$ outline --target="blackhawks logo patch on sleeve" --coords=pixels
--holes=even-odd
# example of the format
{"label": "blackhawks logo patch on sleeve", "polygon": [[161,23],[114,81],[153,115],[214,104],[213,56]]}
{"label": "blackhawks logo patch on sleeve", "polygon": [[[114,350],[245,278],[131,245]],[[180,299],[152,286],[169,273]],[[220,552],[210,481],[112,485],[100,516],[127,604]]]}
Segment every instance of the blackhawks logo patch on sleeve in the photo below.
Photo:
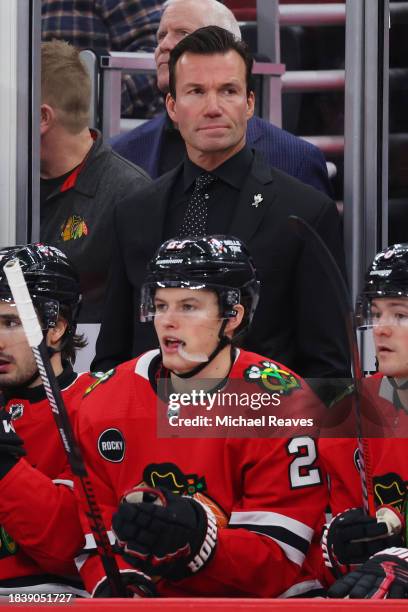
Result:
{"label": "blackhawks logo patch on sleeve", "polygon": [[83,397],[85,397],[95,389],[98,385],[107,381],[108,380],[115,374],[116,370],[114,367],[106,372],[95,372],[91,373],[91,376],[96,379],[85,391]]}
{"label": "blackhawks logo patch on sleeve", "polygon": [[301,388],[300,380],[292,373],[283,369],[276,364],[270,361],[263,361],[259,363],[249,366],[244,373],[244,378],[246,382],[250,382],[257,383],[261,388],[265,389],[269,392],[275,393],[279,393],[283,395],[288,395],[294,391]]}

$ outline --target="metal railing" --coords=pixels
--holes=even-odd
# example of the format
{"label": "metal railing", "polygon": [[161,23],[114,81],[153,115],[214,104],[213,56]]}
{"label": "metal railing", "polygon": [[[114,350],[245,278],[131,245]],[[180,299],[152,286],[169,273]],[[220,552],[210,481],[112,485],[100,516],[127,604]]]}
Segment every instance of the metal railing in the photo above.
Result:
{"label": "metal railing", "polygon": [[[121,77],[122,71],[131,71],[136,73],[155,74],[156,68],[153,53],[126,53],[114,52],[100,57],[99,68],[103,73],[103,79],[98,78],[94,68],[95,56],[90,55],[89,50],[80,56],[87,65],[93,81],[93,97],[94,101],[93,108],[97,109],[96,100],[102,95],[102,130],[104,138],[108,138],[120,132],[120,117]],[[254,62],[253,74],[262,78],[263,82],[262,87],[261,116],[276,125],[281,125],[281,89],[282,83],[281,78],[284,72],[284,65],[266,62]],[[99,82],[104,82],[102,91],[97,91]]]}

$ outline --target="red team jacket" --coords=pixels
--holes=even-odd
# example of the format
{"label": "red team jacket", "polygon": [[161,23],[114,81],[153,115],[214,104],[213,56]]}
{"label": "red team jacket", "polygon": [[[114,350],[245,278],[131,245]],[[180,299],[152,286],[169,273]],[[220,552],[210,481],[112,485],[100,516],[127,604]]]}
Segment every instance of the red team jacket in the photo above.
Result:
{"label": "red team jacket", "polygon": [[[215,553],[203,569],[190,577],[177,582],[162,579],[157,584],[159,595],[166,596],[287,597],[311,592],[320,586],[305,562],[314,531],[321,523],[321,517],[327,502],[326,491],[317,459],[315,442],[311,437],[303,436],[291,439],[273,438],[180,438],[176,432],[172,438],[158,438],[156,433],[158,401],[154,382],[161,364],[158,351],[151,351],[106,373],[103,384],[99,384],[83,399],[77,421],[77,437],[81,440],[94,489],[108,528],[124,492],[143,482],[150,486],[162,486],[185,495],[196,495],[211,506],[219,521],[218,541]],[[82,518],[86,537],[86,547],[77,560],[77,566],[88,590],[92,592],[103,579],[104,574],[86,518],[84,513]],[[259,390],[263,383],[262,377],[248,381],[247,373],[262,369],[265,359],[254,353],[239,351],[229,378],[245,380],[248,392]],[[274,364],[281,376],[290,378],[291,385],[282,388],[282,401],[287,402],[288,411],[293,400],[307,399],[311,392],[304,382],[280,364]],[[131,568],[118,556],[118,564],[123,572]]]}
{"label": "red team jacket", "polygon": [[[84,592],[72,560],[83,544],[83,535],[79,521],[75,498],[72,491],[73,483],[63,447],[43,386],[29,389],[22,389],[17,398],[9,399],[5,409],[12,414],[15,431],[23,440],[27,453],[0,481],[0,594],[12,591],[65,592]],[[85,391],[96,379],[87,374],[76,375],[68,366],[58,378],[66,406],[72,417]]]}

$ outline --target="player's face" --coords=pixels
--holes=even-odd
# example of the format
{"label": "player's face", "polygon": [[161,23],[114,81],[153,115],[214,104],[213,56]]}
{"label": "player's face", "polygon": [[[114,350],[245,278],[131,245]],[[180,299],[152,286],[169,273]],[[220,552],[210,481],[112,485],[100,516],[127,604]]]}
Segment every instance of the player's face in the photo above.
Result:
{"label": "player's face", "polygon": [[215,349],[219,340],[218,335],[221,325],[217,296],[214,292],[203,290],[195,290],[180,288],[166,288],[157,290],[154,298],[155,312],[154,324],[162,352],[163,363],[165,367],[177,373],[182,373],[190,371],[196,366],[206,360]]}
{"label": "player's face", "polygon": [[176,123],[186,144],[188,155],[192,161],[207,169],[215,168],[242,148],[245,144],[247,123],[254,111],[254,97],[252,93],[247,96],[245,62],[235,50],[231,50],[224,54],[200,55],[185,52],[176,64],[176,100],[168,93],[166,104],[170,118]]}
{"label": "player's face", "polygon": [[169,85],[169,74],[168,65],[170,52],[182,38],[195,31],[196,29],[210,25],[211,16],[205,11],[197,0],[184,0],[170,5],[165,11],[162,16],[157,34],[157,41],[158,45],[155,51],[155,60],[157,68],[157,80],[158,88],[163,92],[167,92]]}
{"label": "player's face", "polygon": [[379,371],[386,376],[397,377],[408,377],[408,298],[380,298],[372,301],[371,309],[375,347],[379,366]]}
{"label": "player's face", "polygon": [[37,370],[32,351],[27,342],[16,308],[14,304],[0,301],[0,387],[22,386],[28,382],[33,376]]}

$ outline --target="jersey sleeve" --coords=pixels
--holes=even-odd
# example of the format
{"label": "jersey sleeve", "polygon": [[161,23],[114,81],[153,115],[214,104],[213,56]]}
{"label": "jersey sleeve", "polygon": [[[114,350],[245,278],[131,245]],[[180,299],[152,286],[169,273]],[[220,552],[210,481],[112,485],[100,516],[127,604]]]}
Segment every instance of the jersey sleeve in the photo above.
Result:
{"label": "jersey sleeve", "polygon": [[[183,581],[183,590],[197,596],[274,597],[305,593],[321,586],[305,563],[315,531],[320,524],[327,500],[327,493],[317,461],[315,441],[308,437],[301,437],[290,440],[245,440],[238,454],[233,440],[229,446],[229,459],[232,463],[242,461],[242,497],[232,510],[227,528],[218,530],[218,540],[214,556],[201,571]],[[174,595],[177,595],[177,586],[174,582]]]}
{"label": "jersey sleeve", "polygon": [[0,523],[25,552],[30,557],[46,572],[54,574],[68,575],[76,573],[73,558],[83,545],[83,538],[76,501],[73,492],[73,480],[68,467],[54,481],[45,475],[22,458],[0,481],[0,493],[2,500],[0,507]]}
{"label": "jersey sleeve", "polygon": [[[115,488],[111,482],[108,472],[104,467],[104,463],[95,455],[95,441],[98,437],[94,430],[92,419],[87,417],[85,408],[92,404],[93,395],[86,399],[87,406],[80,410],[81,417],[76,420],[76,437],[80,439],[89,479],[91,483],[92,493],[96,500],[101,519],[108,536],[110,544],[114,544],[115,538],[111,529],[112,515],[116,510],[118,503],[115,493]],[[86,588],[92,595],[100,584],[105,580],[106,576],[102,561],[98,553],[97,546],[92,528],[92,519],[89,515],[89,508],[82,484],[75,476],[75,493],[77,500],[81,525],[84,537],[84,545],[75,558],[75,564]],[[114,556],[120,572],[131,572],[135,569],[125,562],[119,554]]]}

